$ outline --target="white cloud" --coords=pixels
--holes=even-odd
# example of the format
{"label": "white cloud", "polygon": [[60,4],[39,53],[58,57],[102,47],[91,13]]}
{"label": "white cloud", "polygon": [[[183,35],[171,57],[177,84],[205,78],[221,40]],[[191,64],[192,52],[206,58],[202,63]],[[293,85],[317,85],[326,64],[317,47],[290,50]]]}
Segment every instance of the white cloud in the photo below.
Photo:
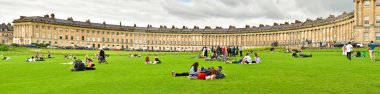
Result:
{"label": "white cloud", "polygon": [[0,22],[12,22],[13,19],[16,19],[20,16],[41,16],[45,14],[55,13],[57,18],[65,19],[72,16],[76,20],[84,21],[90,18],[92,22],[101,22],[105,21],[109,24],[119,24],[120,20],[125,25],[132,25],[135,23],[139,26],[147,26],[147,24],[151,24],[156,27],[160,25],[166,25],[168,26],[175,25],[181,28],[183,24],[191,28],[195,25],[202,27],[207,26],[220,26],[227,27],[230,25],[235,25],[239,27],[243,27],[246,25],[271,24],[274,22],[281,22],[299,20],[304,20],[308,18],[326,17],[330,14],[340,14],[344,11],[353,11],[353,5],[351,0],[0,0]]}

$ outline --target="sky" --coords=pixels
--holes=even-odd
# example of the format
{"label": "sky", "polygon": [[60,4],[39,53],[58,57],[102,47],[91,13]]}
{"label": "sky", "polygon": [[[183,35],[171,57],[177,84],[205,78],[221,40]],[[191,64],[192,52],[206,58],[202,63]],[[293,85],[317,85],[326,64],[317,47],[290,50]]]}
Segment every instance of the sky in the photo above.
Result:
{"label": "sky", "polygon": [[134,24],[145,27],[149,24],[156,28],[162,25],[170,26],[174,25],[178,27],[186,26],[190,28],[197,26],[201,27],[208,26],[214,27],[219,26],[226,28],[231,25],[238,27],[245,27],[245,25],[256,26],[260,24],[273,25],[274,22],[278,23],[291,22],[298,20],[305,21],[307,18],[314,19],[321,17],[325,18],[332,14],[335,15],[340,15],[345,11],[349,12],[353,11],[353,0],[0,0],[0,23],[7,23],[19,18],[21,16],[42,16],[48,14],[55,13],[56,18],[65,19],[72,16],[75,21],[84,21],[89,18],[93,22],[101,23],[105,20],[107,24],[119,24],[120,22],[124,25],[131,26]]}

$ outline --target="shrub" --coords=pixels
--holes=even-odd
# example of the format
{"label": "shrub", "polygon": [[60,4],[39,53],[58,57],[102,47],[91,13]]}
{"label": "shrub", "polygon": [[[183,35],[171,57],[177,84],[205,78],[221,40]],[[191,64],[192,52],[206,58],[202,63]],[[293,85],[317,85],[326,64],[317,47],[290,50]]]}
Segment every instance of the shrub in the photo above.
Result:
{"label": "shrub", "polygon": [[14,47],[19,47],[21,45],[15,44],[17,43],[12,43],[11,46]]}
{"label": "shrub", "polygon": [[8,51],[9,50],[9,46],[4,44],[0,44],[0,51]]}

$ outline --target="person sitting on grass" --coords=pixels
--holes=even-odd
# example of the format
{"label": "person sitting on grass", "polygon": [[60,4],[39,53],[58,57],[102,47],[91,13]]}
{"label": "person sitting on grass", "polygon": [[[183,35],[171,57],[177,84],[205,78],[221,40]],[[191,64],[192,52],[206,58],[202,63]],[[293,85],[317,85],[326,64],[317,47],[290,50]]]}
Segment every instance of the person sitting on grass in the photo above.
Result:
{"label": "person sitting on grass", "polygon": [[156,54],[155,55],[154,64],[161,64],[161,62]]}
{"label": "person sitting on grass", "polygon": [[92,60],[88,58],[89,59],[86,59],[87,64],[86,69],[87,70],[95,70],[95,65]]}
{"label": "person sitting on grass", "polygon": [[358,57],[358,58],[362,57],[362,55],[360,51],[356,51],[358,52],[354,55],[351,56],[354,57]]}
{"label": "person sitting on grass", "polygon": [[151,63],[150,59],[148,55],[145,59],[145,64],[152,64],[152,61]]}
{"label": "person sitting on grass", "polygon": [[52,56],[50,52],[48,50],[48,58],[52,58]]}
{"label": "person sitting on grass", "polygon": [[298,57],[297,52],[298,51],[293,50],[292,53],[292,58],[297,58]]}
{"label": "person sitting on grass", "polygon": [[219,65],[217,71],[216,69],[216,74],[215,78],[217,79],[221,79],[225,78],[225,74],[222,73],[222,67],[220,66]]}
{"label": "person sitting on grass", "polygon": [[254,56],[255,60],[254,59],[253,63],[258,64],[262,63],[261,62],[261,60],[257,53],[254,53],[255,57]]}
{"label": "person sitting on grass", "polygon": [[37,61],[45,61],[45,59],[43,55],[39,57]]}
{"label": "person sitting on grass", "polygon": [[177,73],[173,71],[172,70],[172,75],[173,77],[182,76],[189,76],[190,77],[198,75],[197,74],[198,66],[199,66],[198,62],[195,62],[195,64],[194,62],[190,68],[190,71],[188,72],[181,73]]}
{"label": "person sitting on grass", "polygon": [[74,64],[74,67],[70,70],[73,71],[84,71],[86,68],[84,63],[80,60],[75,60],[73,64]]}
{"label": "person sitting on grass", "polygon": [[32,58],[27,58],[26,61],[29,62],[34,62],[35,60],[34,56],[30,57]]}
{"label": "person sitting on grass", "polygon": [[252,63],[252,58],[250,57],[248,53],[247,53],[245,57],[243,59],[241,63],[242,64],[248,64]]}

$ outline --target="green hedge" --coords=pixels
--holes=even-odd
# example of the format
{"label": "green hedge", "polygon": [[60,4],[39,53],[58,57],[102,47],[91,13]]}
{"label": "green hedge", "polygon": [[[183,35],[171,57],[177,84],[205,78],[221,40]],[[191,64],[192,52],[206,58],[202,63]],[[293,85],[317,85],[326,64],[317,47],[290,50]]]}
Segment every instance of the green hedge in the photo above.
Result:
{"label": "green hedge", "polygon": [[9,50],[9,46],[4,44],[0,44],[0,51],[8,51]]}

